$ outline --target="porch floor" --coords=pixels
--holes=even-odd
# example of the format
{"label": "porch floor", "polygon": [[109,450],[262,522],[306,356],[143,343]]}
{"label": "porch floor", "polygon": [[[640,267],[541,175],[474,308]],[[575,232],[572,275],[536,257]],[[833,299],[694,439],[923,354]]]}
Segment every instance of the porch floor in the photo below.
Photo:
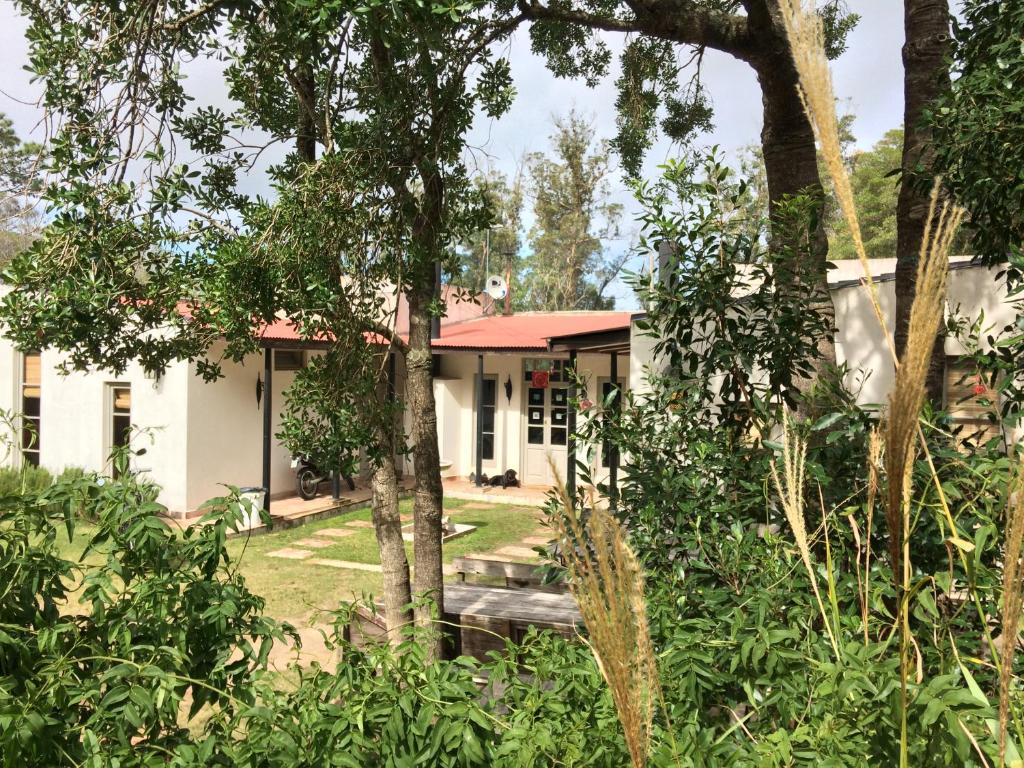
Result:
{"label": "porch floor", "polygon": [[546,503],[549,486],[525,486],[506,488],[487,486],[478,487],[473,483],[463,478],[446,478],[443,482],[444,495],[449,498],[473,501],[497,503],[524,506],[541,507]]}

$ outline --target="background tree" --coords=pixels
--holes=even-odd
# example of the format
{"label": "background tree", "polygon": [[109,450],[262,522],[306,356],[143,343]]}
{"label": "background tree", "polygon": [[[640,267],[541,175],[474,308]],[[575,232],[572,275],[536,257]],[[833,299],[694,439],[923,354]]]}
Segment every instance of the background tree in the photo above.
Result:
{"label": "background tree", "polygon": [[34,197],[39,193],[41,186],[39,167],[42,148],[38,144],[22,141],[17,135],[9,118],[0,113],[0,265],[5,264],[29,245],[42,226],[42,219],[35,205]]}
{"label": "background tree", "polygon": [[[848,113],[840,116],[839,128],[844,160],[848,168],[854,197],[869,258],[894,258],[896,249],[896,230],[895,217],[898,180],[903,140],[902,128],[891,129],[871,149],[860,151],[854,149],[855,137],[853,132],[854,114]],[[739,197],[742,205],[758,212],[760,216],[747,215],[743,220],[752,222],[767,221],[768,199],[763,158],[758,146],[750,146],[741,151],[738,163],[740,177],[746,181],[746,192]],[[825,225],[829,240],[829,254],[831,260],[856,258],[848,228],[835,199],[833,188],[825,173],[823,160],[819,153],[818,164],[825,181],[825,193],[827,197]]]}
{"label": "background tree", "polygon": [[[553,71],[560,76],[586,77],[592,83],[607,72],[612,53],[599,36],[599,30],[631,34],[622,55],[618,103],[621,129],[614,143],[628,171],[638,173],[640,158],[659,126],[670,137],[685,141],[694,130],[709,127],[711,119],[711,105],[699,77],[703,50],[711,48],[748,63],[755,71],[762,91],[763,123],[761,138],[772,221],[777,224],[778,206],[785,197],[822,190],[813,133],[797,94],[797,77],[776,0],[699,0],[683,3],[672,0],[584,0],[543,4],[538,0],[517,0],[522,11],[536,22],[531,28],[534,50],[545,54]],[[823,217],[819,216],[815,247],[787,290],[797,295],[809,286],[817,295],[816,307],[834,326],[834,314],[827,288],[827,243]],[[840,0],[828,0],[819,10],[826,29],[829,56],[833,58],[843,52],[845,36],[857,21]],[[826,367],[835,362],[834,338],[830,333],[818,338],[819,362]],[[691,62],[697,65],[695,76],[684,86],[680,77]],[[685,61],[676,52],[677,44],[685,49]]]}
{"label": "background tree", "polygon": [[[895,128],[888,131],[871,149],[850,154],[848,161],[855,205],[857,210],[868,258],[894,258],[896,254],[896,205],[899,183],[897,178],[902,156],[903,128]],[[830,220],[830,250],[832,259],[849,259],[856,258],[848,226],[840,215]]]}
{"label": "background tree", "polygon": [[536,310],[610,309],[615,299],[603,295],[608,286],[620,272],[628,254],[609,256],[602,241],[617,236],[623,206],[612,201],[609,179],[613,171],[609,145],[602,141],[596,142],[593,126],[573,111],[566,119],[555,120],[555,131],[551,138],[553,158],[541,153],[531,153],[527,159],[535,220],[529,234],[531,253],[524,266],[523,295],[517,298],[517,305]]}
{"label": "background tree", "polygon": [[[894,338],[897,354],[902,356],[906,343],[911,310],[916,293],[918,255],[924,238],[929,209],[929,192],[934,179],[934,151],[927,117],[936,100],[949,89],[950,17],[948,0],[904,0],[904,18],[905,40],[902,53],[904,68],[904,138],[901,166],[902,174],[897,203],[896,223],[897,229],[895,283],[896,303],[894,325]],[[935,340],[926,384],[929,398],[933,403],[942,404],[945,366],[945,335],[941,328]]]}

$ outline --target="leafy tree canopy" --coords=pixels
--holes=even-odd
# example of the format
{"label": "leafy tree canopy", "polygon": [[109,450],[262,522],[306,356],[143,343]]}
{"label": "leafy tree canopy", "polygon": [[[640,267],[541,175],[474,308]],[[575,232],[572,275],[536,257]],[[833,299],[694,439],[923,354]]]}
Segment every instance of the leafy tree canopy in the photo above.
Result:
{"label": "leafy tree canopy", "polygon": [[517,302],[523,308],[553,310],[610,308],[614,302],[603,293],[621,269],[626,256],[608,256],[602,240],[617,236],[623,206],[612,201],[609,179],[613,171],[609,144],[595,139],[594,127],[574,112],[565,119],[556,121],[552,141],[554,157],[535,152],[527,157],[535,221],[528,235],[531,251],[523,277],[523,291]]}
{"label": "leafy tree canopy", "polygon": [[[699,0],[681,5],[673,2],[624,3],[613,0],[583,0],[543,4],[535,0],[520,0],[519,4],[536,22],[530,27],[533,51],[547,58],[550,68],[558,77],[580,77],[593,85],[609,73],[613,53],[602,33],[610,31],[630,34],[620,57],[620,75],[616,82],[618,90],[619,131],[610,144],[620,154],[625,171],[637,176],[644,155],[659,131],[675,141],[685,142],[697,132],[711,129],[714,105],[700,75],[704,51],[710,47],[749,62],[761,57],[770,35],[758,34],[778,9],[771,0],[755,2],[736,0]],[[860,18],[847,10],[844,0],[827,0],[819,9],[824,24],[828,57],[835,59],[846,49],[846,37]]]}
{"label": "leafy tree canopy", "polygon": [[[367,327],[381,332],[381,285],[406,286],[433,280],[434,262],[443,258],[451,242],[479,228],[483,207],[461,159],[464,133],[477,111],[498,116],[514,96],[507,62],[490,51],[520,20],[506,9],[477,2],[459,6],[329,1],[257,4],[172,2],[155,7],[132,4],[114,9],[89,1],[32,0],[19,5],[29,21],[30,68],[45,79],[44,104],[56,124],[48,166],[54,180],[42,193],[55,215],[43,238],[6,273],[17,289],[4,302],[3,317],[16,341],[30,346],[51,345],[68,351],[70,367],[98,364],[120,371],[132,358],[157,371],[174,358],[198,359],[206,376],[218,375],[217,354],[238,359],[254,349],[259,326],[286,311],[307,338],[326,333],[360,338]],[[232,110],[198,105],[181,68],[196,57],[223,63]],[[256,173],[262,152],[276,144],[295,148],[269,170],[270,198],[246,194],[240,181]],[[323,153],[315,165],[302,147],[304,130]],[[227,348],[204,360],[216,339],[227,337]]]}
{"label": "leafy tree canopy", "polygon": [[993,263],[1011,262],[1011,277],[1017,280],[1024,269],[1024,98],[1024,50],[1019,42],[1024,38],[1024,8],[1021,4],[987,0],[968,0],[963,7],[962,22],[954,20],[954,79],[951,88],[930,114],[936,151],[935,165],[953,196],[969,211],[972,243],[975,252]]}
{"label": "leafy tree canopy", "polygon": [[42,150],[40,145],[29,142],[23,142],[17,134],[10,119],[0,113],[0,264],[6,264],[18,253],[30,245],[41,224],[41,218],[34,204],[33,196],[38,193],[40,186],[38,167]]}

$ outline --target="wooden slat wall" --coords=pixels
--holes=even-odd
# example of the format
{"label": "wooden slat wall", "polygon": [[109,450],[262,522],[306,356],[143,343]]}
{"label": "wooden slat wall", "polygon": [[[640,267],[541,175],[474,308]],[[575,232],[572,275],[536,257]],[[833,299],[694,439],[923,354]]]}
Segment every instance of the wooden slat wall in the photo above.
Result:
{"label": "wooden slat wall", "polygon": [[[946,362],[945,391],[945,406],[954,422],[963,425],[960,434],[960,439],[976,446],[1001,436],[1000,424],[992,418],[998,411],[998,395],[978,373],[971,361],[950,356]],[[985,387],[985,393],[975,393],[975,387],[980,384]]]}

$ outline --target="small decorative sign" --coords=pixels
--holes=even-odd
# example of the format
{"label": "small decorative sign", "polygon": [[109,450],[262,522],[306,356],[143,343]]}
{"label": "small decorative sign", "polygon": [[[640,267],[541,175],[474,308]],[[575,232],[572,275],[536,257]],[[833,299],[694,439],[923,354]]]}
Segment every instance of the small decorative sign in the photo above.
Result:
{"label": "small decorative sign", "polygon": [[533,370],[531,378],[531,385],[536,388],[547,388],[549,384],[549,372],[542,370]]}

